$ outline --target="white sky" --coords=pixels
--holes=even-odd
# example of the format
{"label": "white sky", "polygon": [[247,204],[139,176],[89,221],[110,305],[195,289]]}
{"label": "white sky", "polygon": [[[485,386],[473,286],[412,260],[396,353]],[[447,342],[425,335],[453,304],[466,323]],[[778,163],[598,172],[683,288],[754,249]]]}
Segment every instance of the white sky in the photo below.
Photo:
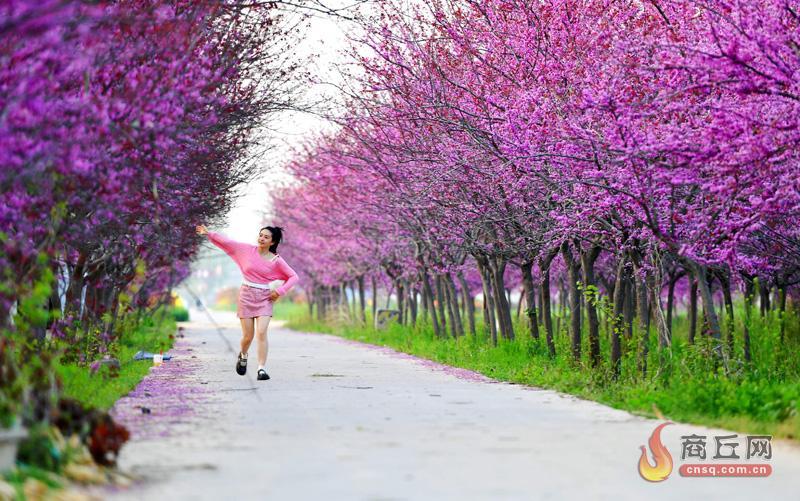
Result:
{"label": "white sky", "polygon": [[[225,226],[219,230],[237,241],[255,241],[265,213],[269,208],[269,191],[285,183],[289,176],[281,167],[288,160],[290,149],[300,143],[309,133],[331,127],[324,120],[314,115],[303,113],[288,113],[276,119],[272,125],[278,132],[269,132],[270,138],[276,147],[262,163],[260,177],[240,191],[240,197],[229,213]],[[310,20],[310,26],[305,37],[297,48],[298,55],[318,54],[316,61],[310,69],[325,80],[329,81],[336,78],[332,65],[343,60],[341,52],[346,46],[345,31],[350,28],[347,21],[326,16],[317,16]],[[331,86],[320,86],[309,89],[309,98],[331,92]],[[332,7],[351,5],[352,1],[332,0],[325,3]]]}

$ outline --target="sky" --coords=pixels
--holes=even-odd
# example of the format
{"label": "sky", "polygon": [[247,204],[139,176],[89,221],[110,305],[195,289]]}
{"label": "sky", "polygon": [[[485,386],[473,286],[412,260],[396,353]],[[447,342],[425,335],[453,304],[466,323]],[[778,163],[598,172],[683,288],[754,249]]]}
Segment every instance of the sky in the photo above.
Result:
{"label": "sky", "polygon": [[[269,210],[269,191],[287,182],[291,178],[282,167],[289,157],[292,147],[297,145],[312,132],[332,127],[321,118],[311,114],[295,112],[282,114],[270,126],[276,130],[263,132],[270,136],[263,138],[270,141],[274,146],[260,165],[261,173],[257,179],[241,189],[237,201],[229,213],[224,228],[210,228],[221,232],[236,240],[255,243],[265,212]],[[329,81],[337,78],[332,66],[343,59],[340,53],[346,46],[345,30],[349,29],[348,22],[328,16],[315,16],[309,20],[310,26],[297,48],[298,56],[303,57],[312,54],[318,55],[309,69]],[[330,92],[331,86],[319,86],[308,89],[309,99]],[[334,8],[347,5],[353,2],[332,0],[325,3]]]}

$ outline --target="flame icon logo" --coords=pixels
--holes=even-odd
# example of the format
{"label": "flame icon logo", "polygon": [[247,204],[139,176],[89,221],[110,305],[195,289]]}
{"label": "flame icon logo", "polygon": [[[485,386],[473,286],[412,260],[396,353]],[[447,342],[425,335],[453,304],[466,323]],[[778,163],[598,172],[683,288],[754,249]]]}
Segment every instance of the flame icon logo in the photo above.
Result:
{"label": "flame icon logo", "polygon": [[673,464],[672,458],[668,450],[661,442],[660,435],[663,428],[672,422],[666,422],[656,427],[650,437],[648,443],[649,447],[652,452],[655,463],[655,467],[650,465],[645,446],[640,446],[641,454],[638,465],[639,472],[642,478],[650,482],[660,482],[667,479],[672,472]]}

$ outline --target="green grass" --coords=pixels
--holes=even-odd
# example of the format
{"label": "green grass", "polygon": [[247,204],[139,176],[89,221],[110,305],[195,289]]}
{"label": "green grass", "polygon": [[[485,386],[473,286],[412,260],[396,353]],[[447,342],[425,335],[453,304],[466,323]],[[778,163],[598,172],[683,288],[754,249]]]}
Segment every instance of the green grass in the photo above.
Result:
{"label": "green grass", "polygon": [[176,323],[172,314],[161,317],[158,313],[155,317],[142,319],[138,326],[132,326],[121,335],[117,352],[113,354],[120,360],[120,369],[117,377],[110,377],[107,370],[103,369],[93,374],[88,366],[74,363],[68,364],[59,364],[56,369],[63,383],[63,392],[65,396],[76,399],[91,407],[107,410],[121,397],[133,390],[150,369],[152,362],[131,360],[135,353],[141,350],[153,352],[166,351],[173,346]]}
{"label": "green grass", "polygon": [[234,304],[218,304],[211,307],[212,309],[222,311],[236,312],[237,310],[237,306],[234,302]]}
{"label": "green grass", "polygon": [[623,341],[623,357],[620,376],[615,379],[608,361],[610,342],[608,333],[601,333],[601,352],[604,360],[598,368],[590,368],[588,358],[588,341],[584,333],[582,361],[576,363],[572,358],[564,319],[560,322],[563,331],[556,335],[557,356],[551,359],[543,340],[533,340],[522,323],[517,324],[515,341],[500,340],[495,347],[480,330],[476,336],[466,336],[456,339],[435,337],[429,325],[408,326],[392,325],[383,332],[353,324],[343,319],[323,323],[309,317],[306,305],[292,305],[283,312],[289,327],[297,330],[329,333],[355,340],[385,346],[450,365],[470,369],[500,380],[548,388],[593,400],[641,415],[731,429],[746,433],[770,434],[777,437],[800,439],[800,328],[796,317],[791,317],[784,340],[780,341],[777,315],[773,314],[762,320],[756,314],[751,326],[753,360],[749,365],[742,361],[741,306],[738,310],[736,348],[722,364],[713,356],[710,339],[701,338],[692,346],[686,341],[686,318],[677,318],[673,346],[667,350],[658,349],[655,332],[651,332],[647,374],[642,375],[637,363],[638,335]]}
{"label": "green grass", "polygon": [[48,489],[48,494],[52,495],[64,488],[63,484],[64,480],[51,472],[37,467],[20,464],[2,475],[2,478],[12,486],[16,492],[16,500],[25,501],[24,486],[26,481],[30,478],[34,479],[44,484]]}
{"label": "green grass", "polygon": [[294,303],[289,301],[279,300],[274,304],[273,313],[273,318],[277,320],[292,321],[296,321],[300,320],[304,321],[308,320],[308,307],[306,304],[298,303]]}

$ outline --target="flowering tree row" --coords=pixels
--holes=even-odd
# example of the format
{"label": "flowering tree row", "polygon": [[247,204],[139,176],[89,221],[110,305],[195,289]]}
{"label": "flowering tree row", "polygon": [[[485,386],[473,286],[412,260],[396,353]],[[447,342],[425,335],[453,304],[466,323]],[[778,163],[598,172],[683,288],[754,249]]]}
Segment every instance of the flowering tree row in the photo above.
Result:
{"label": "flowering tree row", "polygon": [[[475,328],[472,294],[483,292],[486,328],[493,336],[515,337],[507,288],[521,286],[532,337],[542,336],[555,354],[552,296],[568,307],[572,356],[580,360],[583,335],[587,335],[592,365],[600,363],[599,312],[611,323],[611,364],[618,367],[623,337],[639,331],[642,362],[646,360],[651,327],[662,347],[670,346],[676,298],[685,299],[692,325],[689,336],[708,334],[720,356],[738,349],[749,359],[749,320],[753,294],[760,291],[762,307],[770,307],[770,291],[776,290],[781,311],[800,277],[800,163],[800,36],[800,10],[792,0],[557,1],[543,2],[443,0],[411,8],[400,2],[384,2],[354,42],[350,86],[336,132],[315,138],[290,164],[298,183],[275,196],[276,212],[293,234],[292,257],[319,298],[337,284],[388,281],[397,293],[404,322],[416,322],[418,298],[437,335],[456,335]],[[740,288],[746,303],[742,346],[734,347],[733,297]]]}
{"label": "flowering tree row", "polygon": [[231,204],[235,187],[252,178],[256,139],[252,131],[291,98],[288,40],[280,18],[269,4],[241,6],[234,2],[148,0],[105,2],[7,0],[0,2],[0,150],[2,197],[0,204],[0,320],[3,330],[42,335],[48,325],[56,336],[70,336],[72,342],[85,340],[89,332],[101,332],[100,349],[114,338],[114,322],[128,312],[146,307],[185,277],[199,244],[192,225],[199,221],[215,221]]}

